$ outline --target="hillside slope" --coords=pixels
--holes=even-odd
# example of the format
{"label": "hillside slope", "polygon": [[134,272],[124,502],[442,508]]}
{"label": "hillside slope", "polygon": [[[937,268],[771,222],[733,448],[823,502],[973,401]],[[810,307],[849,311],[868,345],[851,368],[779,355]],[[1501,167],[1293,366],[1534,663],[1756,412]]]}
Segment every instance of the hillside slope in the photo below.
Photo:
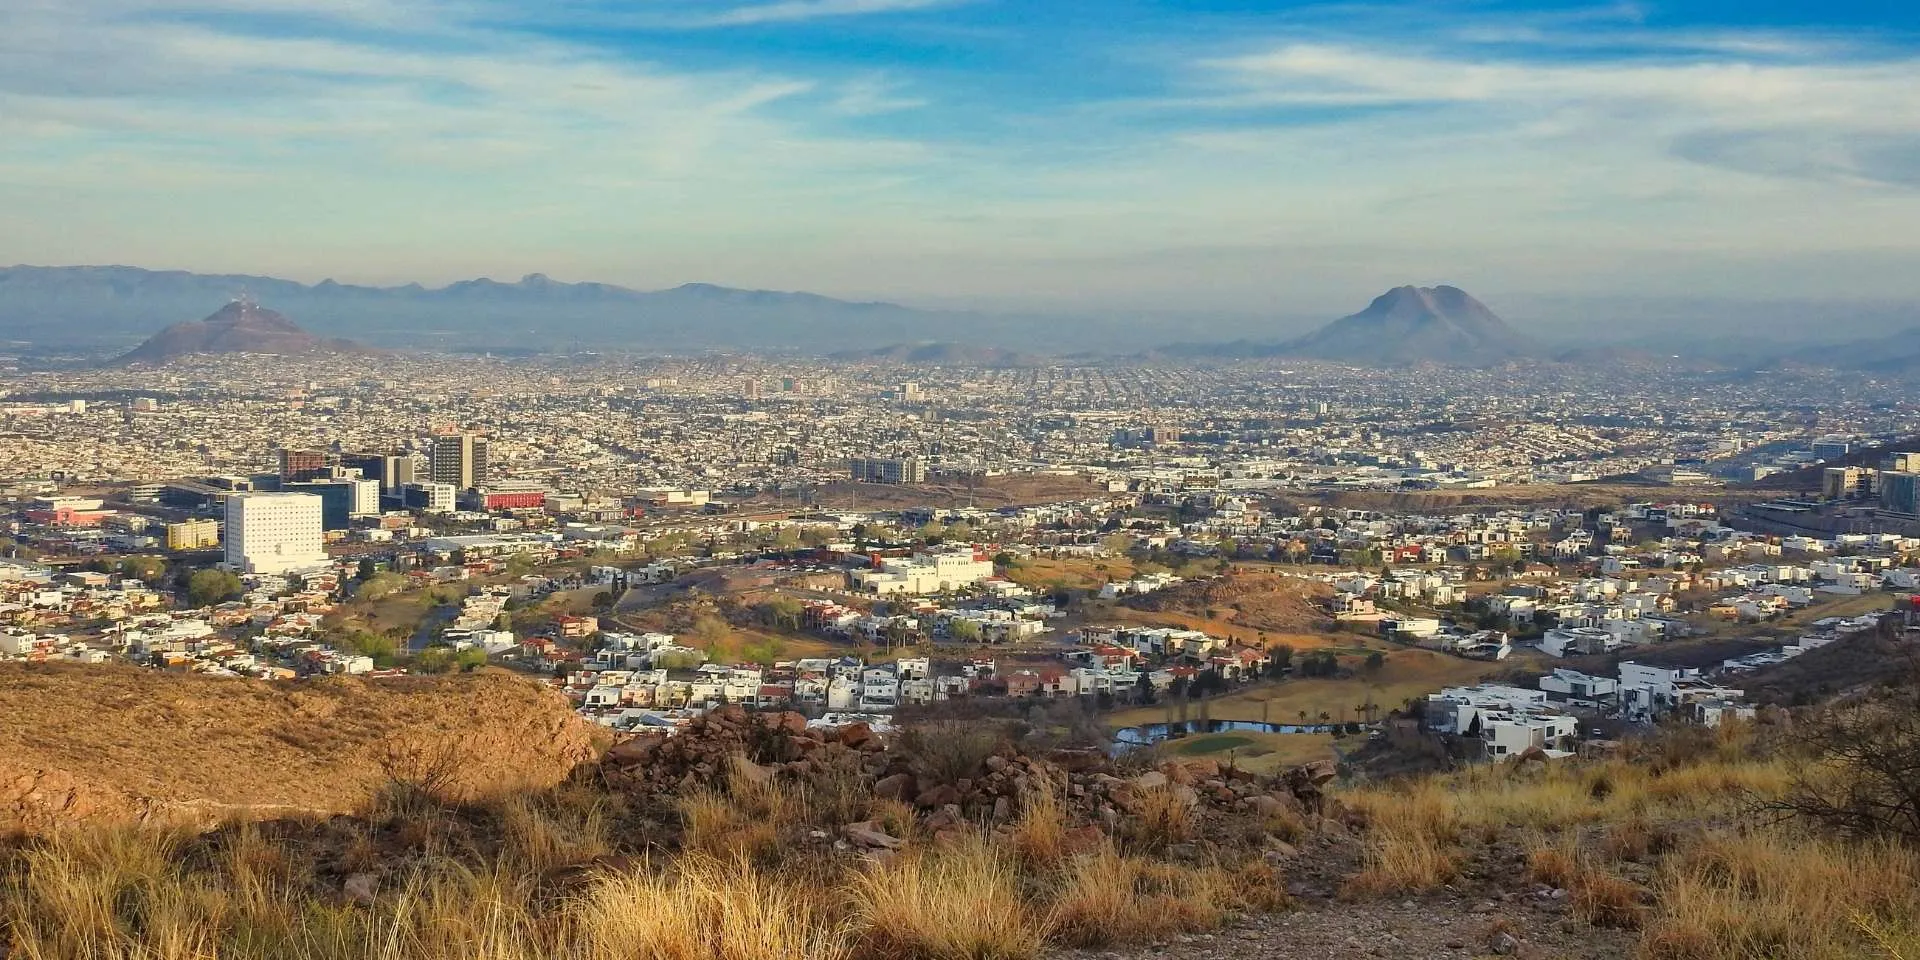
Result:
{"label": "hillside slope", "polygon": [[72,821],[165,818],[271,817],[296,812],[344,813],[357,809],[390,779],[433,777],[473,797],[552,786],[594,755],[591,731],[557,695],[519,678],[499,674],[381,680],[331,679],[272,684],[100,666],[0,664],[0,774],[0,835]]}

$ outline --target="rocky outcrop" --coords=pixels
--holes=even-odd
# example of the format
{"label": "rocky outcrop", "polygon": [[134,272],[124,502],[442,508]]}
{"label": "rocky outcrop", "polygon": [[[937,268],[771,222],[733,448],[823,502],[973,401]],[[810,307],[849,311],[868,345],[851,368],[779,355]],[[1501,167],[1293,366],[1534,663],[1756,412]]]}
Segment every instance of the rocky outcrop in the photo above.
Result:
{"label": "rocky outcrop", "polygon": [[[613,787],[650,799],[668,800],[694,790],[725,787],[736,777],[783,780],[803,784],[834,771],[852,771],[872,795],[911,805],[924,828],[933,834],[963,824],[1007,824],[1018,818],[1039,793],[1060,801],[1069,820],[1114,832],[1152,805],[1172,800],[1203,816],[1285,819],[1305,829],[1350,818],[1323,790],[1335,774],[1332,763],[1315,763],[1270,778],[1205,759],[1176,760],[1141,772],[1096,750],[1056,750],[1037,757],[1004,743],[966,775],[950,780],[929,774],[917,759],[860,723],[835,729],[809,728],[799,713],[751,713],[737,707],[723,707],[693,721],[677,734],[647,734],[615,744],[603,759],[602,774]],[[860,837],[874,840],[863,823]]]}

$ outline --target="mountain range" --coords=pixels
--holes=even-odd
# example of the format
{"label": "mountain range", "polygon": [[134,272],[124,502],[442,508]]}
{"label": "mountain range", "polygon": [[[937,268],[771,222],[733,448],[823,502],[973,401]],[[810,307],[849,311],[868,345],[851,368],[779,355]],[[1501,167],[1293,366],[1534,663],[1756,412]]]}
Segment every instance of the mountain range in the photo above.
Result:
{"label": "mountain range", "polygon": [[[1517,330],[1457,286],[1395,287],[1363,310],[1308,332],[1312,321],[1298,309],[1267,316],[1217,316],[1199,313],[1051,316],[918,309],[893,303],[848,301],[809,293],[737,289],[698,282],[652,292],[603,283],[566,283],[535,272],[511,283],[484,278],[430,288],[416,283],[385,287],[108,266],[0,267],[0,345],[42,353],[122,354],[167,325],[202,317],[239,298],[270,305],[322,340],[349,339],[375,347],[532,354],[606,349],[667,353],[750,350],[958,365],[1023,366],[1045,359],[1086,361],[1158,358],[1197,360],[1297,357],[1365,365],[1444,364],[1486,365],[1527,358],[1576,364],[1683,363],[1714,369],[1760,371],[1797,364],[1890,373],[1920,370],[1920,329],[1847,343],[1825,331],[1841,331],[1845,310],[1815,311],[1793,327],[1807,343],[1769,341],[1751,328],[1729,335],[1675,320],[1649,335],[1621,319],[1618,310],[1561,304],[1551,311],[1581,318],[1560,331],[1578,342],[1556,345]],[[1847,332],[1900,329],[1920,315],[1908,307],[1887,306],[1874,324]]]}
{"label": "mountain range", "polygon": [[128,347],[166,324],[202,316],[239,297],[274,306],[323,338],[348,337],[378,346],[460,350],[648,349],[666,351],[751,347],[815,352],[926,338],[926,334],[963,323],[988,335],[1010,335],[1028,324],[1017,319],[921,311],[891,303],[846,301],[807,293],[746,290],[696,283],[658,291],[642,291],[603,283],[564,283],[536,273],[510,283],[481,278],[431,289],[417,284],[389,287],[358,286],[326,280],[312,285],[270,277],[143,270],[135,267],[18,267],[0,268],[0,339],[96,350]]}
{"label": "mountain range", "polygon": [[279,313],[261,307],[249,301],[235,300],[203,320],[181,322],[168,326],[116,361],[126,365],[158,365],[185,355],[240,353],[301,356],[338,354],[363,355],[377,352],[349,340],[321,338],[307,332]]}

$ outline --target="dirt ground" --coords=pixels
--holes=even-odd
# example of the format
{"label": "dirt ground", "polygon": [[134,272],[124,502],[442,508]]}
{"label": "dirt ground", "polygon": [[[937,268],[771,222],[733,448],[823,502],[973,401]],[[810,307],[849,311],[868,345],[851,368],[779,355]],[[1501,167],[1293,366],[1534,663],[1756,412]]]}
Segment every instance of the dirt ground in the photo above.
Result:
{"label": "dirt ground", "polygon": [[1107,491],[1084,476],[1020,474],[985,478],[972,485],[960,482],[943,481],[912,485],[900,485],[836,482],[809,491],[812,505],[819,509],[899,509],[915,507],[951,508],[972,506],[989,509],[1006,506],[1044,504],[1103,496]]}
{"label": "dirt ground", "polygon": [[1228,928],[1209,934],[1186,935],[1144,948],[1074,951],[1053,955],[1058,960],[1367,960],[1371,958],[1457,960],[1507,955],[1527,960],[1619,960],[1635,955],[1635,936],[1622,931],[1598,929],[1564,915],[1559,901],[1478,901],[1445,894],[1385,902],[1309,901],[1293,912],[1246,917]]}

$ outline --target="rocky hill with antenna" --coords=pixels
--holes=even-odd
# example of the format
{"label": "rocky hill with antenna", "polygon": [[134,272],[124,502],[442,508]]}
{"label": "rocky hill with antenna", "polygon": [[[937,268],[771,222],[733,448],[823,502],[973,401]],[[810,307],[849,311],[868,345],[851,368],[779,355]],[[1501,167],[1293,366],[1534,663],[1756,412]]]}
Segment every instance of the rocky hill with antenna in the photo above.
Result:
{"label": "rocky hill with antenna", "polygon": [[1430,288],[1399,286],[1376,298],[1364,311],[1335,321],[1312,334],[1286,345],[1287,355],[1356,363],[1415,363],[1425,361],[1456,364],[1479,364],[1532,355],[1535,345],[1472,296],[1456,287],[1444,285]]}
{"label": "rocky hill with antenna", "polygon": [[203,320],[177,323],[167,327],[115,361],[122,365],[166,363],[184,356],[199,354],[260,354],[297,356],[332,355],[363,355],[378,352],[349,340],[321,338],[305,331],[283,315],[245,299],[236,299]]}
{"label": "rocky hill with antenna", "polygon": [[1335,320],[1309,335],[1285,342],[1240,341],[1223,344],[1180,344],[1167,349],[1169,354],[1223,358],[1300,357],[1348,364],[1389,366],[1423,363],[1478,366],[1541,355],[1538,343],[1514,329],[1479,301],[1459,288],[1445,285],[1427,288],[1408,285],[1392,289],[1374,299],[1363,311]]}

